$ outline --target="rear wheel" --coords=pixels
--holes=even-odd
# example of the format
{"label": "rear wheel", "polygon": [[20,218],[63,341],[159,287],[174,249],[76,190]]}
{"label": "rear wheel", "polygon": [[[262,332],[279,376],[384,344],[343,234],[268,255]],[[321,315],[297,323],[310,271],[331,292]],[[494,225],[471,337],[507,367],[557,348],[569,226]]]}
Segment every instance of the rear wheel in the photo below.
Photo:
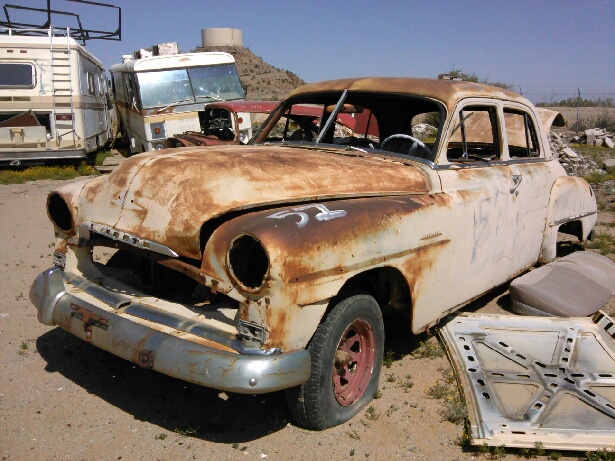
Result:
{"label": "rear wheel", "polygon": [[384,336],[384,328],[380,309],[374,298],[368,295],[360,294],[348,297],[337,303],[318,327],[309,347],[312,359],[311,373],[307,382],[300,386],[286,391],[287,399],[291,414],[296,423],[307,428],[320,430],[340,424],[352,418],[371,400],[378,387],[378,380],[382,364]]}

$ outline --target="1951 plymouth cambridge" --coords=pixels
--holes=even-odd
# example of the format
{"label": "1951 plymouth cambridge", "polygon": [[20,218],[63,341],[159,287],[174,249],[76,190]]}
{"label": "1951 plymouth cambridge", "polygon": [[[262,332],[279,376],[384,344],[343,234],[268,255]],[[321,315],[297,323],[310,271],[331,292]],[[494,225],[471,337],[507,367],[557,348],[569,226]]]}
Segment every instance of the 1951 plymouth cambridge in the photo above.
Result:
{"label": "1951 plymouth cambridge", "polygon": [[[521,95],[491,86],[460,81],[402,78],[362,78],[307,84],[284,98],[247,145],[178,148],[131,156],[110,175],[69,184],[49,194],[46,208],[57,238],[53,267],[40,274],[29,292],[42,324],[56,325],[105,350],[140,365],[200,385],[233,392],[256,394],[285,389],[291,414],[298,425],[320,430],[347,421],[371,400],[377,388],[383,357],[383,310],[390,310],[403,315],[412,334],[422,332],[437,324],[441,318],[534,265],[555,259],[557,232],[576,235],[581,241],[589,237],[597,216],[594,192],[583,179],[567,176],[548,144],[548,132],[558,113],[538,110]],[[303,128],[287,122],[295,107],[307,105],[320,109],[319,121]],[[338,114],[362,115],[351,132],[338,123]],[[105,264],[92,256],[100,247],[117,249]]]}

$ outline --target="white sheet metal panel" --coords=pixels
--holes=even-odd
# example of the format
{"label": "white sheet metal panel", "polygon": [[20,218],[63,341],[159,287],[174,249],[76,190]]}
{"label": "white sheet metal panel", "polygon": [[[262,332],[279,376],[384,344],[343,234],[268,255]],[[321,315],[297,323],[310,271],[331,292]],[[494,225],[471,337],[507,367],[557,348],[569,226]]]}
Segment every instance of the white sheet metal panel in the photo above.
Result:
{"label": "white sheet metal panel", "polygon": [[463,313],[450,319],[440,331],[461,384],[467,405],[472,443],[478,445],[517,447],[532,447],[539,441],[548,449],[589,450],[615,446],[615,322],[601,311],[592,318],[584,317],[576,318],[528,317]]}

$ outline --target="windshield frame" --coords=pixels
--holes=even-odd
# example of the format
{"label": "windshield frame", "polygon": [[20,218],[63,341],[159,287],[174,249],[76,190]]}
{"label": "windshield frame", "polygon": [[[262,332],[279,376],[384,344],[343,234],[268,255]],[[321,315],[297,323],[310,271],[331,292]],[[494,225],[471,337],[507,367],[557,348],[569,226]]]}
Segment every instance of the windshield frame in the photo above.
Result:
{"label": "windshield frame", "polygon": [[[355,146],[333,143],[322,130],[315,141],[304,141],[298,142],[283,140],[278,144],[289,145],[302,145],[306,147],[322,146],[328,148],[334,148],[381,154],[398,158],[410,159],[433,165],[438,155],[446,124],[448,111],[445,104],[441,101],[430,97],[405,93],[395,93],[368,91],[335,90],[331,91],[299,94],[280,102],[250,140],[249,144],[257,144],[268,143],[267,138],[280,119],[294,106],[300,104],[313,104],[334,107],[333,111],[328,113],[324,122],[329,128],[338,117],[343,114],[344,106],[360,105],[362,97],[379,103],[383,106],[396,100],[402,101],[408,104],[417,103],[423,107],[432,109],[439,114],[439,121],[436,127],[437,131],[433,144],[429,148],[432,153],[431,160],[383,150],[378,147]],[[379,134],[380,142],[390,135],[385,127]],[[418,110],[413,114],[407,117],[409,121],[418,114],[431,112]],[[364,105],[373,114],[377,111],[375,106]],[[376,122],[380,125],[382,118]],[[365,134],[356,133],[362,136]]]}

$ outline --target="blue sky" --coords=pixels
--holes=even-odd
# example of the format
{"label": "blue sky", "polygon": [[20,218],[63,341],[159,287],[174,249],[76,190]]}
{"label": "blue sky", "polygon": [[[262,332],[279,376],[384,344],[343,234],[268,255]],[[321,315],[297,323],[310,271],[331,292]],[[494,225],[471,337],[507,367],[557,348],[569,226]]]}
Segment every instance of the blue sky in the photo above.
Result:
{"label": "blue sky", "polygon": [[[453,1],[355,0],[313,1],[173,0],[98,0],[122,7],[122,41],[90,41],[86,48],[99,58],[107,69],[125,54],[159,43],[177,41],[182,51],[188,51],[201,44],[201,28],[224,27],[242,29],[245,46],[272,65],[292,71],[308,82],[337,78],[364,76],[403,76],[432,77],[456,67],[488,79],[512,84],[523,91],[577,88],[587,91],[615,92],[615,0],[564,0],[560,1],[518,0]],[[113,28],[111,11],[96,9],[97,15],[92,15],[92,8],[62,0],[51,0],[51,8],[81,13],[84,26],[95,28]],[[1,2],[26,6],[45,7],[47,0],[11,0]]]}

